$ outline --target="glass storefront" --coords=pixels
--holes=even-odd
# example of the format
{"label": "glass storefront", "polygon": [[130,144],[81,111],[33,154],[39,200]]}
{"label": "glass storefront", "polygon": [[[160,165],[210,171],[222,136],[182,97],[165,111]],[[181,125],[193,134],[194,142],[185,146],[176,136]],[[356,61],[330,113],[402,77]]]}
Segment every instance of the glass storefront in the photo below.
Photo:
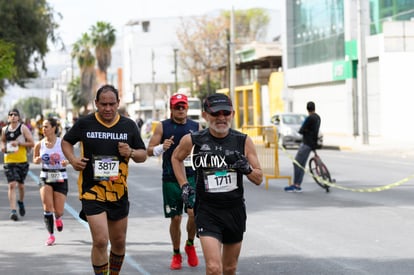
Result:
{"label": "glass storefront", "polygon": [[[286,0],[287,22],[287,44],[288,68],[293,68],[344,59],[345,55],[344,26],[344,0]],[[374,35],[382,32],[382,22],[390,20],[396,21],[409,20],[414,20],[414,0],[369,0],[370,34]]]}
{"label": "glass storefront", "polygon": [[343,0],[296,0],[294,1],[286,1],[288,18],[287,32],[288,44],[288,67],[292,68],[326,62],[336,60],[340,60],[344,58],[344,15]]}
{"label": "glass storefront", "polygon": [[370,34],[373,35],[380,33],[382,33],[382,23],[385,21],[402,21],[406,20],[408,21],[414,19],[414,0],[370,0],[370,22],[371,20],[370,29]]}

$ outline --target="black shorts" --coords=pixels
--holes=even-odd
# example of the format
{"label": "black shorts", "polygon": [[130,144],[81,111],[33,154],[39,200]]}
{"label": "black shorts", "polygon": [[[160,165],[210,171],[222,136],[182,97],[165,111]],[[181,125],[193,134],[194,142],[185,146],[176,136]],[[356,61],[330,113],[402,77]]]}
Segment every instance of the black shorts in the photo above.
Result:
{"label": "black shorts", "polygon": [[58,192],[63,194],[66,196],[68,192],[68,180],[66,179],[65,178],[63,182],[46,182],[46,180],[45,178],[41,178],[39,183],[39,187],[44,187],[42,186],[47,185],[51,186],[54,192]]}
{"label": "black shorts", "polygon": [[116,221],[128,216],[129,212],[129,201],[127,197],[123,197],[122,199],[116,202],[104,202],[92,200],[81,200],[82,206],[82,210],[87,216],[96,215],[101,213],[105,211],[109,220]]}
{"label": "black shorts", "polygon": [[210,236],[216,238],[224,244],[229,244],[241,242],[243,239],[243,235],[246,229],[246,218],[247,220],[245,204],[238,207],[223,209],[205,207],[205,205],[199,207],[196,212],[195,221],[197,228],[197,236]]}
{"label": "black shorts", "polygon": [[29,163],[25,162],[27,163],[10,163],[4,164],[4,170],[7,180],[9,183],[15,181],[19,183],[24,183],[25,180],[29,170]]}

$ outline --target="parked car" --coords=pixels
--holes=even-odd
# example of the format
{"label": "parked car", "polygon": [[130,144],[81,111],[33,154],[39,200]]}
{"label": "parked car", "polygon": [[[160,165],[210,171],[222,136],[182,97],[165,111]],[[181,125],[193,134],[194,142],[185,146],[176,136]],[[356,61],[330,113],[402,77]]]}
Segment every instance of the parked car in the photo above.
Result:
{"label": "parked car", "polygon": [[[299,146],[303,139],[302,135],[298,132],[300,128],[307,116],[306,114],[288,113],[280,113],[272,116],[271,119],[271,123],[275,125],[277,129],[278,141],[279,145],[284,147],[288,147]],[[318,134],[318,148],[321,148],[323,144],[323,135],[320,131]]]}

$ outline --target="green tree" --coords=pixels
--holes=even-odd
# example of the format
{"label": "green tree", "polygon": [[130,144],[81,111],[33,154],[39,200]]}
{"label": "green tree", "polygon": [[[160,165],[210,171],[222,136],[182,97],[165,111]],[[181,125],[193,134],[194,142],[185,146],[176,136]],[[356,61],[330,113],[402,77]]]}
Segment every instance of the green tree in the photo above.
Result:
{"label": "green tree", "polygon": [[[55,30],[59,27],[54,18],[54,12],[51,6],[44,0],[0,0],[0,40],[13,45],[15,71],[11,74],[0,77],[0,96],[4,95],[4,90],[6,83],[17,84],[23,87],[28,79],[37,77],[40,69],[46,70],[44,58],[49,49],[47,44],[49,40],[54,43],[60,42],[59,37],[55,34]],[[55,15],[60,16],[60,14]]]}
{"label": "green tree", "polygon": [[115,30],[110,23],[100,21],[91,27],[91,34],[92,44],[95,48],[95,56],[97,60],[98,65],[98,69],[103,73],[105,84],[107,83],[107,70],[111,63],[112,56],[111,53],[111,49],[114,45],[116,41]]}
{"label": "green tree", "polygon": [[1,40],[0,41],[0,79],[4,79],[13,77],[16,73],[16,68],[14,64],[14,59],[15,53],[13,50],[14,45],[12,43],[8,43]]}
{"label": "green tree", "polygon": [[177,36],[182,48],[179,52],[180,63],[183,68],[190,72],[195,84],[195,89],[199,92],[203,83],[206,83],[207,94],[213,93],[211,82],[218,82],[219,79],[218,68],[226,63],[227,56],[226,27],[226,23],[223,17],[215,18],[203,17],[201,18],[192,18],[181,22],[181,27],[177,31]]}
{"label": "green tree", "polygon": [[[180,59],[180,66],[189,72],[195,84],[195,89],[199,97],[204,93],[211,94],[217,89],[216,85],[220,80],[220,76],[218,69],[222,67],[227,67],[228,61],[230,18],[230,12],[226,11],[217,17],[209,17],[193,18],[182,21],[180,26],[177,30],[177,35],[180,45],[179,55]],[[236,29],[235,42],[236,50],[241,48],[242,45],[253,41],[262,41],[265,36],[270,19],[266,10],[262,9],[250,9],[248,10],[239,10],[235,11],[235,23]]]}
{"label": "green tree", "polygon": [[88,103],[82,95],[81,87],[80,83],[80,77],[78,77],[71,81],[68,86],[68,90],[71,100],[71,102],[74,108],[74,112],[78,114],[79,114],[80,109],[84,106],[88,104]]}
{"label": "green tree", "polygon": [[35,118],[36,116],[37,115],[42,113],[43,109],[45,109],[50,108],[51,104],[50,105],[50,100],[43,99],[36,97],[27,97],[29,98],[24,98],[19,100],[14,106],[16,108],[20,111],[22,119],[23,118]]}
{"label": "green tree", "polygon": [[77,60],[78,65],[80,69],[80,86],[83,105],[84,109],[84,114],[88,113],[88,104],[92,99],[93,91],[95,84],[96,79],[95,64],[96,60],[91,50],[92,46],[92,42],[90,36],[85,32],[80,39],[73,45],[71,56]]}
{"label": "green tree", "polygon": [[[257,8],[242,10],[238,10],[234,11],[235,21],[235,36],[236,44],[247,43],[254,41],[262,41],[266,37],[268,25],[270,21],[270,17],[268,13],[265,9]],[[221,15],[225,17],[227,23],[228,29],[230,26],[231,11],[224,11]]]}

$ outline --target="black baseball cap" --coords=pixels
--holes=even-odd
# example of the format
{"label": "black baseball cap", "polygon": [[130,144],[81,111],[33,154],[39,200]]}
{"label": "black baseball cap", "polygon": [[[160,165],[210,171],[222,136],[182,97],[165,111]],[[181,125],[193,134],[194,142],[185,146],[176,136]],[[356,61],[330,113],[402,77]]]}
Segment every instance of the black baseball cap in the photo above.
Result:
{"label": "black baseball cap", "polygon": [[233,111],[233,108],[232,103],[230,98],[224,94],[218,93],[217,93],[207,97],[204,101],[204,110],[208,113],[214,113],[220,111]]}
{"label": "black baseball cap", "polygon": [[9,110],[8,114],[12,113],[16,113],[19,117],[20,115],[20,114],[18,110],[19,109],[14,108],[10,110]]}

